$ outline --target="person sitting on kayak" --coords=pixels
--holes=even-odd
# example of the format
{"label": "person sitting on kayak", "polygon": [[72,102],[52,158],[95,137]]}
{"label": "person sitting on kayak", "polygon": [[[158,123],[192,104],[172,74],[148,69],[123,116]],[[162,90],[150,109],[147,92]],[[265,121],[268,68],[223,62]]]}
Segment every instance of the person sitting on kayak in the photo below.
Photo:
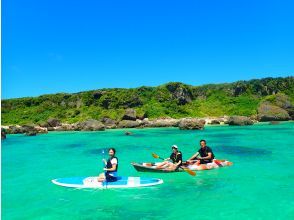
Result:
{"label": "person sitting on kayak", "polygon": [[116,151],[114,148],[110,148],[108,151],[109,157],[110,158],[106,161],[104,158],[103,161],[105,165],[104,171],[106,172],[100,174],[97,181],[102,182],[106,180],[108,182],[113,182],[117,181],[117,175],[118,163],[118,159],[115,155]]}
{"label": "person sitting on kayak", "polygon": [[205,140],[201,140],[200,143],[201,148],[187,161],[190,162],[195,162],[195,158],[197,164],[204,164],[211,163],[213,161],[214,157],[214,155],[211,148],[206,145],[206,141]]}
{"label": "person sitting on kayak", "polygon": [[[169,158],[166,158],[165,161],[157,166],[156,165],[156,169],[174,170],[177,170],[182,164],[182,154],[179,150],[178,152],[178,147],[175,145],[173,145],[172,148],[173,151]],[[169,160],[173,161],[171,162],[167,161]]]}

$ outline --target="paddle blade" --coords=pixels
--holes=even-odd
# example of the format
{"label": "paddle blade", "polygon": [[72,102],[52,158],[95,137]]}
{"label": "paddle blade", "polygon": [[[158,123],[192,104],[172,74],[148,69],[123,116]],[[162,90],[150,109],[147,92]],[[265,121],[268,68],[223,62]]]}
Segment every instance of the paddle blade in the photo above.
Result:
{"label": "paddle blade", "polygon": [[154,153],[153,153],[152,152],[152,156],[157,159],[160,157],[156,154]]}
{"label": "paddle blade", "polygon": [[193,176],[196,176],[196,172],[193,171],[187,168],[183,168],[185,172],[186,172]]}

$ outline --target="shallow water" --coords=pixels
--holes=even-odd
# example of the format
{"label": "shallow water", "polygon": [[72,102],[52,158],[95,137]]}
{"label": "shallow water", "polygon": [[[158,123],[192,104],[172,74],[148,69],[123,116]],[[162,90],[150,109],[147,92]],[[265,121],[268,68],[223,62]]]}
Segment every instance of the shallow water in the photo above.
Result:
{"label": "shallow water", "polygon": [[[294,171],[293,167],[294,159],[294,123],[289,122],[276,125],[261,124],[245,127],[213,126],[207,127],[202,131],[183,131],[173,128],[109,130],[102,132],[54,132],[33,137],[26,137],[22,135],[8,135],[7,139],[2,142],[2,219],[145,219],[175,219],[179,218],[200,219],[263,219],[294,219]],[[97,175],[102,169],[102,150],[110,147],[116,147],[119,160],[119,173],[128,176],[141,176],[163,178],[164,184],[152,187],[132,189],[112,189],[104,190],[82,189],[72,189],[57,186],[51,183],[51,179],[62,177]],[[163,157],[168,157],[170,153],[170,146],[174,144],[178,145],[183,154],[184,159],[188,159],[199,147],[199,139],[206,139],[208,144],[213,150],[217,158],[231,160],[234,166],[206,171],[198,171],[197,176],[193,177],[186,173],[172,173],[168,174],[152,173],[138,173],[130,164],[131,162],[156,161],[151,155],[152,151]],[[123,133],[127,130],[132,131],[135,135],[127,136]]]}

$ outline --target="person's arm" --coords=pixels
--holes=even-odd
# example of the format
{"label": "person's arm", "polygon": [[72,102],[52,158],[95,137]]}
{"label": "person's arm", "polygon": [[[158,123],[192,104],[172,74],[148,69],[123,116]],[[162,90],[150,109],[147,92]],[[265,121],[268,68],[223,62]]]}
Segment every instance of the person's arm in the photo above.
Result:
{"label": "person's arm", "polygon": [[170,156],[169,158],[164,159],[164,161],[170,160]]}
{"label": "person's arm", "polygon": [[192,160],[196,158],[197,158],[197,157],[199,154],[199,152],[196,152],[188,161]]}
{"label": "person's arm", "polygon": [[212,157],[212,153],[210,152],[208,152],[208,156],[204,157],[200,157],[199,159],[211,159]]}
{"label": "person's arm", "polygon": [[112,168],[104,168],[105,171],[115,171],[116,170],[117,164],[112,164]]}

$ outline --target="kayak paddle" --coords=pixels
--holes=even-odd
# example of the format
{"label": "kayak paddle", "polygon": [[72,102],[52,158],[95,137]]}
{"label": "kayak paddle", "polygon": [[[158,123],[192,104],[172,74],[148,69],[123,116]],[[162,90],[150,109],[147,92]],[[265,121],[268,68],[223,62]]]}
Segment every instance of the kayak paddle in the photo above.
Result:
{"label": "kayak paddle", "polygon": [[[193,176],[197,175],[195,174],[197,173],[193,171],[188,168],[187,168],[180,166],[180,168],[181,168],[186,172]],[[164,160],[163,158],[158,155],[154,153],[152,153],[152,155],[154,158]]]}

